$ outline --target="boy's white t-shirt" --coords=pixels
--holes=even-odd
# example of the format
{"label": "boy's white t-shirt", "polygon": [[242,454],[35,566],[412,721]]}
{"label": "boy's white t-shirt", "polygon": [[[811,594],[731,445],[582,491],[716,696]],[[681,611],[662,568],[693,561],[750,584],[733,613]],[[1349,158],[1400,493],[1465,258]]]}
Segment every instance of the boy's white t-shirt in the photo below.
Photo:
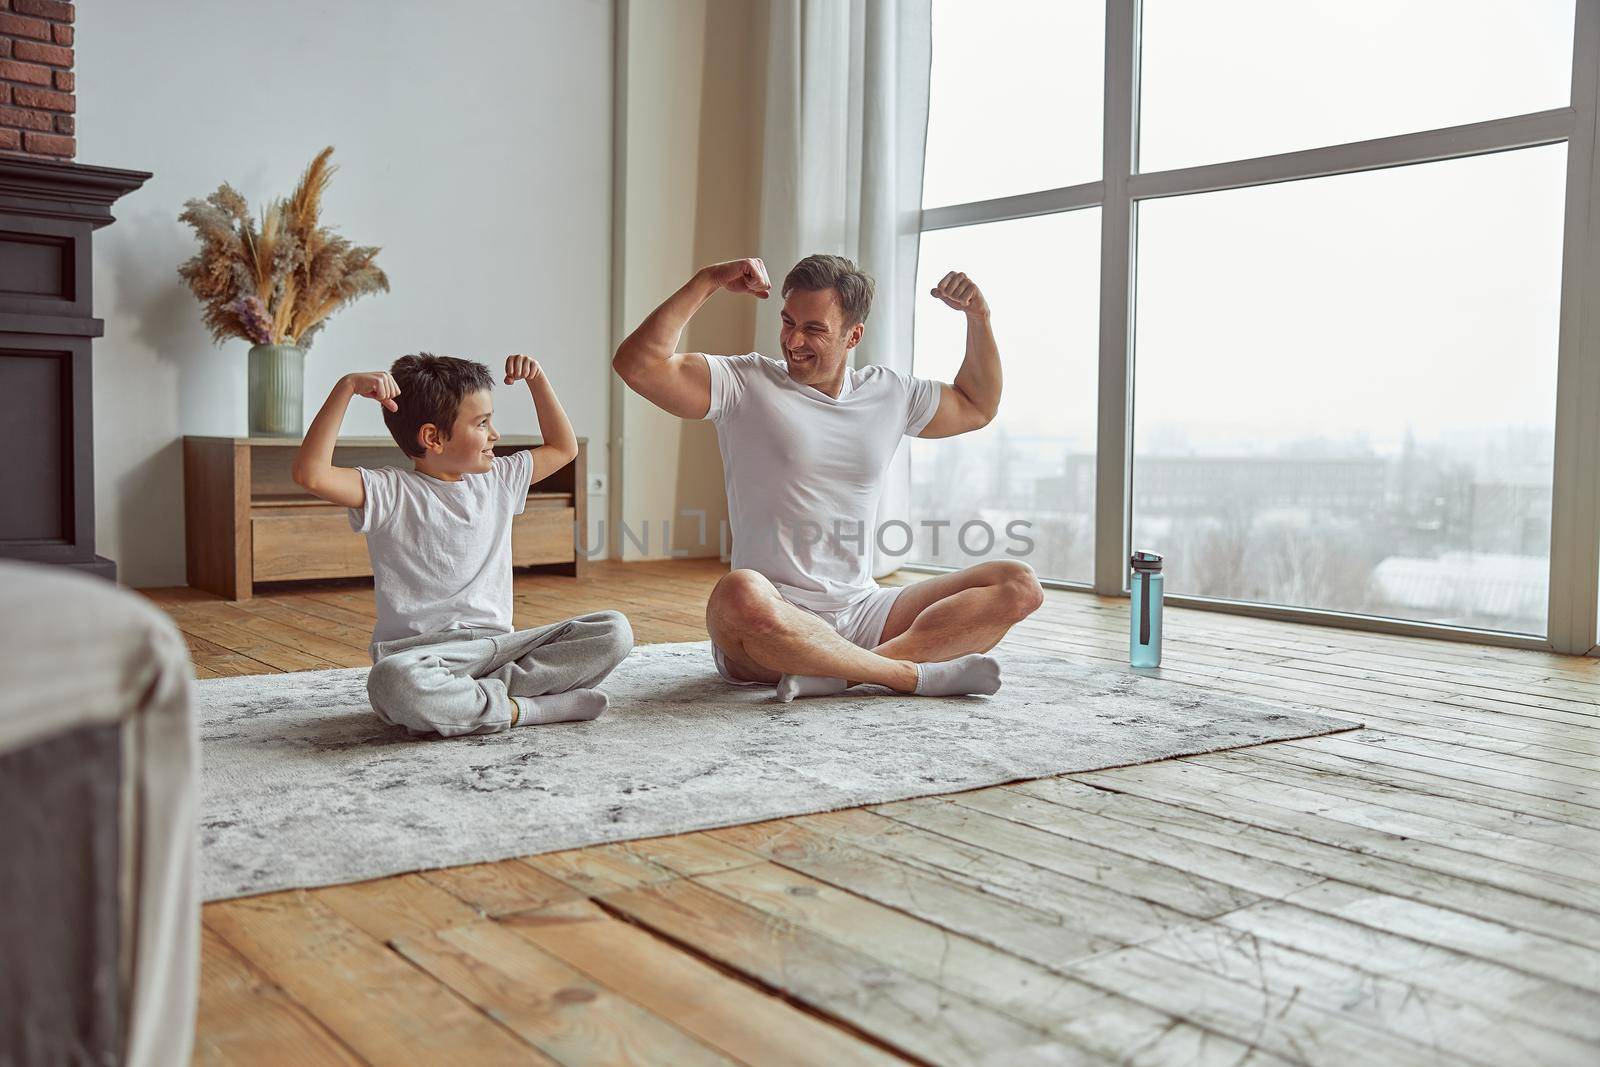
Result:
{"label": "boy's white t-shirt", "polygon": [[940,383],[876,365],[847,371],[838,399],[791,379],[784,361],[754,354],[705,357],[710,371],[711,401],[706,418],[715,423],[723,462],[732,538],[731,565],[763,573],[792,602],[817,611],[838,611],[876,590],[871,558],[877,532],[873,528],[884,474],[903,436],[918,434],[935,415],[941,396]]}
{"label": "boy's white t-shirt", "polygon": [[462,628],[512,629],[511,519],[525,509],[532,472],[532,451],[525,449],[493,458],[490,471],[449,482],[400,467],[359,468],[365,492],[363,507],[347,509],[352,530],[366,535],[373,572],[377,617],[372,639],[372,655],[381,642],[437,631]]}

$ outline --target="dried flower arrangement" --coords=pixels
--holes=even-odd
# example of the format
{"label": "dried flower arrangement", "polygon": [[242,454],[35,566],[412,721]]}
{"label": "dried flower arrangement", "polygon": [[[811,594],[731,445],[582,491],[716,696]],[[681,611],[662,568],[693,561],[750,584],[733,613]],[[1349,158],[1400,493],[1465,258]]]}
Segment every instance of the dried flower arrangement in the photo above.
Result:
{"label": "dried flower arrangement", "polygon": [[390,289],[387,277],[373,262],[380,248],[357,246],[319,223],[320,198],[334,169],[328,162],[334,149],[329,145],[313,159],[290,198],[270,201],[258,223],[250,214],[244,197],[225,182],[209,198],[188,200],[179,219],[195,229],[201,248],[178,272],[203,305],[203,320],[217,343],[236,337],[258,344],[285,344],[307,349],[330,315],[362,296]]}

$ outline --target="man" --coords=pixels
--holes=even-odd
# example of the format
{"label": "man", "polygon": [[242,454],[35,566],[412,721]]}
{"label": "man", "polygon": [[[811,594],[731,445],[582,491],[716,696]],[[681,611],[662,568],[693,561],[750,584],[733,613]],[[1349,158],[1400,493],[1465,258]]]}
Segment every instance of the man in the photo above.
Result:
{"label": "man", "polygon": [[873,293],[873,281],[843,257],[813,254],[794,266],[782,286],[782,362],[756,354],[731,357],[675,352],[681,332],[698,309],[720,289],[767,298],[772,286],[759,258],[706,266],[647,318],[619,347],[612,366],[632,389],[672,415],[715,421],[724,465],[733,541],[731,570],[715,587],[706,609],[717,671],[732,683],[775,685],[780,699],[836,693],[861,682],[928,696],[995,692],[1000,685],[998,664],[987,653],[1013,625],[1042,605],[1043,593],[1029,566],[1019,561],[991,561],[905,587],[881,588],[872,580],[869,548],[882,479],[903,434],[940,439],[987,426],[999,408],[1002,374],[988,306],[977,286],[962,273],[948,273],[931,294],[967,317],[965,359],[952,384],[916,378],[878,366],[850,370],[847,353],[861,342]]}

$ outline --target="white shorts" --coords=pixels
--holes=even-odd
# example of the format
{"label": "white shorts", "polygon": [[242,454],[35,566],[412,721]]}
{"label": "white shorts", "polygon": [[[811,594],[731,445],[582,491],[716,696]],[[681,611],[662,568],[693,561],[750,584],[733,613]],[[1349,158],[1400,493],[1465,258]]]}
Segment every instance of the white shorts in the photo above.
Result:
{"label": "white shorts", "polygon": [[[881,637],[894,602],[905,586],[878,588],[858,601],[838,611],[821,611],[796,605],[820,618],[844,638],[857,646],[870,649],[881,643]],[[773,684],[734,678],[729,670],[724,652],[712,641],[712,653],[715,666],[720,676],[731,684],[747,686]]]}

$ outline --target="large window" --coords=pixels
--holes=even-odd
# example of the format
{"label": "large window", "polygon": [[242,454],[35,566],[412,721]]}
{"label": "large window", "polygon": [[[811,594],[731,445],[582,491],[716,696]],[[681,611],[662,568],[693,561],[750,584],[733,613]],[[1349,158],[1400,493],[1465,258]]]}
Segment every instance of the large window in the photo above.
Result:
{"label": "large window", "polygon": [[1565,148],[1564,144],[1431,164],[1146,202],[1139,213],[1132,512],[1134,544],[1166,555],[1167,591],[1543,634],[1546,625]]}
{"label": "large window", "polygon": [[[934,30],[923,205],[929,207],[976,201],[1099,180],[1100,176],[1104,40],[1104,4],[1054,0],[988,0],[980,6],[961,0],[937,0],[934,9]],[[1047,126],[1037,120],[1047,112],[1052,119]]]}
{"label": "large window", "polygon": [[1239,0],[1143,0],[1138,163],[1141,171],[1156,171],[1281,153],[1477,122],[1568,106],[1570,95],[1574,0]]}
{"label": "large window", "polygon": [[[1003,413],[984,431],[951,439],[911,441],[912,524],[920,532],[911,558],[917,562],[957,567],[1022,552],[1040,575],[1087,583],[1092,580],[1095,404],[1099,246],[1099,211],[1085,210],[926,233],[921,244],[916,320],[917,374],[952,381],[964,356],[966,317],[927,295],[948,270],[963,270],[979,284],[991,306],[1004,375]],[[980,522],[961,543],[960,527]],[[1013,521],[1028,524],[1008,532]]]}
{"label": "large window", "polygon": [[[1100,241],[1098,209],[1092,209],[924,232],[920,249],[916,312],[916,373],[951,381],[965,354],[965,318],[927,295],[948,270],[964,271],[978,283],[990,304],[1006,382],[1002,413],[982,434],[911,444],[912,522],[918,534],[907,558],[912,563],[957,567],[1021,552],[1042,576],[1085,584],[1092,580],[1095,423]],[[1104,4],[1051,0],[998,0],[979,9],[958,0],[936,0],[923,205],[932,208],[1097,181],[1102,167]],[[976,522],[964,542],[960,527]]]}
{"label": "large window", "polygon": [[[980,6],[936,0],[914,371],[951,378],[963,351],[962,318],[925,297],[944,270],[967,270],[990,296],[1007,382],[1000,418],[979,434],[911,445],[913,518],[1030,522],[1041,577],[1124,591],[1127,550],[1148,547],[1168,556],[1168,591],[1231,610],[1317,611],[1507,634],[1505,639],[1585,652],[1595,632],[1594,575],[1600,490],[1579,471],[1600,413],[1558,402],[1557,384],[1589,382],[1589,325],[1573,311],[1584,284],[1565,205],[1594,198],[1600,179],[1569,159],[1569,139],[1591,151],[1596,100],[1573,100],[1575,0],[1019,0]],[[972,562],[948,538],[937,553],[920,540],[910,562],[953,567]],[[1594,59],[1600,45],[1584,38],[1577,55]]]}

